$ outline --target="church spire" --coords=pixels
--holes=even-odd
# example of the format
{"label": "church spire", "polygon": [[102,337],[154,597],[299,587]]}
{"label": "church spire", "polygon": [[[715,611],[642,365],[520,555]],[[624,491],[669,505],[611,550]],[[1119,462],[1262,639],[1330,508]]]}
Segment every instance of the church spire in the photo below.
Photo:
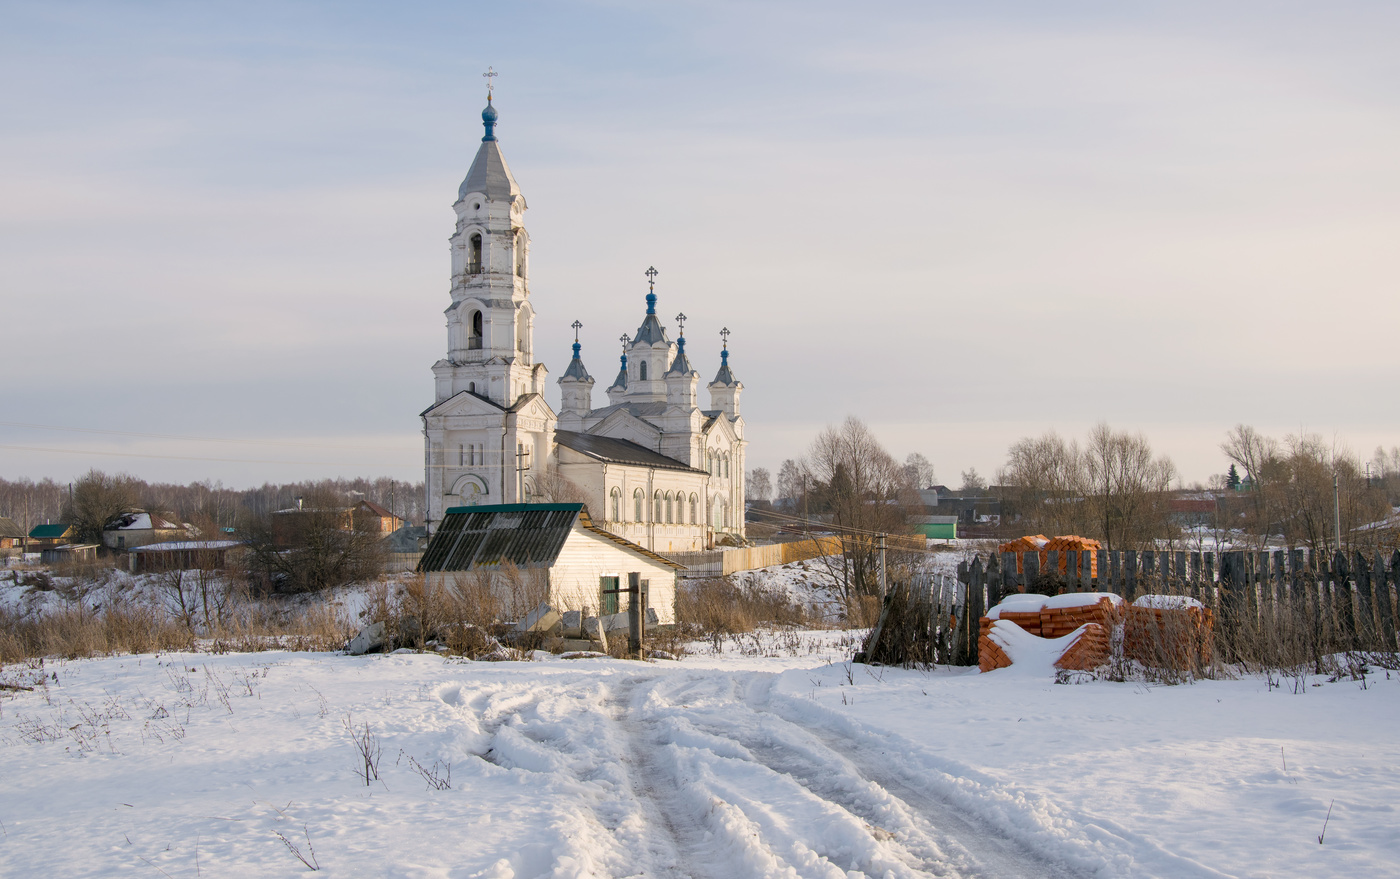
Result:
{"label": "church spire", "polygon": [[739,400],[743,385],[734,377],[728,362],[729,354],[726,341],[731,332],[726,327],[719,332],[724,341],[721,356],[721,364],[714,380],[708,386],[711,396],[711,408],[719,410],[732,419],[738,419],[740,409]]}

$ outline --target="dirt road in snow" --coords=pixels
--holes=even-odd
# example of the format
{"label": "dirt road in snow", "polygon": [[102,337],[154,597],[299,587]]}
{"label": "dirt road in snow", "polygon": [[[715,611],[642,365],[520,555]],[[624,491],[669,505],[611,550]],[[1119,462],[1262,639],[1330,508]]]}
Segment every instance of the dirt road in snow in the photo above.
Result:
{"label": "dirt road in snow", "polygon": [[[591,821],[608,838],[579,843],[580,858],[616,876],[681,877],[792,876],[846,878],[849,870],[880,877],[1069,877],[1077,874],[1028,850],[942,798],[891,749],[794,716],[791,701],[772,696],[772,674],[701,671],[608,676],[554,687],[499,690],[472,707],[491,747],[483,756],[502,767],[563,774],[581,787],[579,801],[592,811]],[[599,844],[611,850],[587,856]]]}

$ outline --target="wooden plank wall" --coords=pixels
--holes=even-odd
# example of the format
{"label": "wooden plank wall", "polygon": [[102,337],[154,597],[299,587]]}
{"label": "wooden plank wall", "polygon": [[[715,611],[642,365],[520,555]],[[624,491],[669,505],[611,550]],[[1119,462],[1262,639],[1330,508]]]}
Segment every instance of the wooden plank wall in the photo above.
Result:
{"label": "wooden plank wall", "polygon": [[[1057,552],[1049,552],[1043,566],[1037,553],[1025,553],[1020,574],[1014,552],[975,558],[958,566],[956,597],[949,599],[947,588],[928,589],[919,581],[897,587],[916,595],[943,595],[937,610],[950,619],[947,638],[952,645],[947,661],[957,664],[976,664],[978,619],[1010,593],[1113,592],[1128,602],[1147,594],[1187,595],[1201,601],[1215,613],[1219,632],[1220,659],[1228,662],[1247,659],[1240,644],[1280,637],[1304,638],[1311,653],[1358,651],[1396,651],[1400,620],[1400,549],[1390,556],[1337,553],[1331,556],[1297,549],[1265,551],[1099,551],[1096,561],[1085,552],[1068,551],[1063,574]],[[1095,561],[1100,577],[1090,576]]]}

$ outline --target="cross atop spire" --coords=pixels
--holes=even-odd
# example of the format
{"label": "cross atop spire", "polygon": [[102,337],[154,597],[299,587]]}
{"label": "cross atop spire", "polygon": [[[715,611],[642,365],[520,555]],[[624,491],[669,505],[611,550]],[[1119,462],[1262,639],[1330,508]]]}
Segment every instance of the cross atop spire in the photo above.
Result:
{"label": "cross atop spire", "polygon": [[649,280],[649,292],[646,298],[647,304],[647,315],[655,315],[655,305],[657,297],[654,292],[655,277],[660,273],[651,265],[645,272]]}
{"label": "cross atop spire", "polygon": [[575,343],[579,342],[579,331],[582,327],[582,323],[576,319],[570,326],[575,330]]}
{"label": "cross atop spire", "polygon": [[625,356],[627,346],[630,341],[630,335],[625,333],[618,339],[622,344],[624,355]]}
{"label": "cross atop spire", "polygon": [[493,78],[499,75],[490,65],[487,71],[481,75],[487,79],[488,91],[488,104],[491,100],[493,89]]}
{"label": "cross atop spire", "polygon": [[727,350],[727,339],[731,332],[725,327],[719,332],[723,339],[723,346],[724,350]]}
{"label": "cross atop spire", "polygon": [[675,318],[679,327],[679,334],[683,339],[684,323],[688,318],[683,312],[678,314]]}

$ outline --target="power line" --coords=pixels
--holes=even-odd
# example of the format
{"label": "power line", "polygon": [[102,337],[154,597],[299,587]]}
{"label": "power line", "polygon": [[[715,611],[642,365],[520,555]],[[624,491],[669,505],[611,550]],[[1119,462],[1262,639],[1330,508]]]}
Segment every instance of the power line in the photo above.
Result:
{"label": "power line", "polygon": [[353,451],[404,451],[400,448],[381,446],[350,446],[300,442],[281,440],[269,440],[207,437],[183,435],[132,432],[95,428],[49,425],[4,421],[0,421],[0,426],[45,430],[112,435],[142,438],[169,439],[186,441],[254,445],[282,446]]}

